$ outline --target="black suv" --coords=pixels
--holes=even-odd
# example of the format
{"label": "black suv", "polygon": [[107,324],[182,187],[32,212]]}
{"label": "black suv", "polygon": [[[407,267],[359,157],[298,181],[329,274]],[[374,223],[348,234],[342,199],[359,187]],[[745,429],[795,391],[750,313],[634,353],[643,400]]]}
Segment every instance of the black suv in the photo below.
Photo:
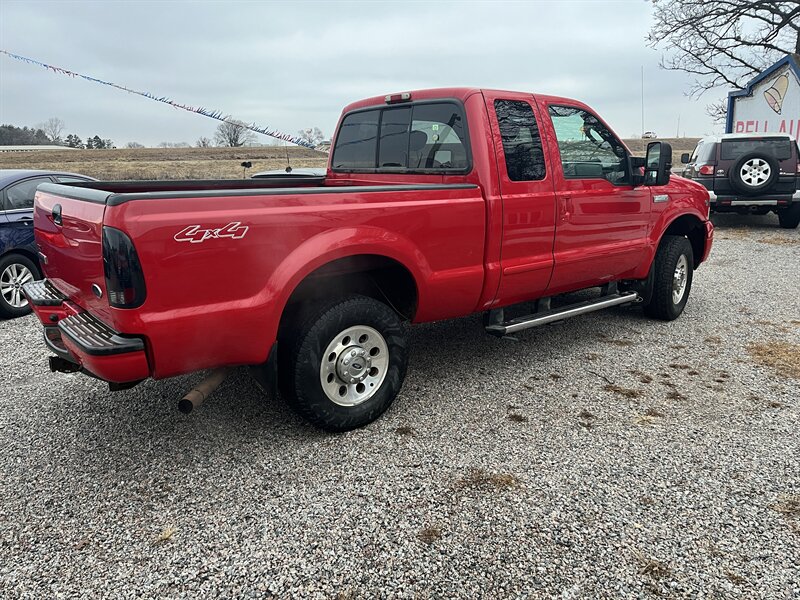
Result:
{"label": "black suv", "polygon": [[698,144],[691,156],[687,153],[682,155],[681,160],[685,165],[682,175],[704,185],[710,193],[711,210],[718,212],[737,212],[741,214],[765,214],[771,211],[777,212],[781,228],[796,228],[800,222],[800,156],[796,141],[786,134],[765,134],[760,136],[747,134],[727,134],[719,137],[703,138]]}

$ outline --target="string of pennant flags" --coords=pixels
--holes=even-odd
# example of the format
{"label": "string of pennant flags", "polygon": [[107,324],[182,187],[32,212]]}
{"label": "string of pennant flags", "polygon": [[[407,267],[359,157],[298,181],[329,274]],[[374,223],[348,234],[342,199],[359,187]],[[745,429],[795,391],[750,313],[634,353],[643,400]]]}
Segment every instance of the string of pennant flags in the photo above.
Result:
{"label": "string of pennant flags", "polygon": [[147,92],[140,91],[73,71],[44,63],[34,59],[16,54],[0,49],[0,53],[14,59],[25,63],[42,67],[55,73],[86,80],[95,83],[100,84],[166,104],[175,108],[198,114],[219,121],[240,125],[252,131],[301,146],[313,148],[312,144],[295,136],[253,123],[248,124],[232,118],[230,115],[226,115],[221,111],[179,103],[165,96],[160,96]]}

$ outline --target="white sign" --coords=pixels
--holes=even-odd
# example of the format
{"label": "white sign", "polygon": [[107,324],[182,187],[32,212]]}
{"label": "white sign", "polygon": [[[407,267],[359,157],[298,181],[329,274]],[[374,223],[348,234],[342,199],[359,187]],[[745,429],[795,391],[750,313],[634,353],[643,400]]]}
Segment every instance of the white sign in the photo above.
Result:
{"label": "white sign", "polygon": [[731,123],[731,133],[783,133],[791,135],[795,139],[800,140],[800,82],[788,64],[754,85],[748,96],[733,97],[733,117]]}

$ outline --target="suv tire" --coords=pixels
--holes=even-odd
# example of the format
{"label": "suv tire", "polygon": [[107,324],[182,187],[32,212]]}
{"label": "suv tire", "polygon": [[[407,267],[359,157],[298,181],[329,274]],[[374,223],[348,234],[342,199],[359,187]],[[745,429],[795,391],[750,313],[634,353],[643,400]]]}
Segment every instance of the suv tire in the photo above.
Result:
{"label": "suv tire", "polygon": [[644,308],[645,314],[653,318],[668,321],[676,319],[683,311],[688,299],[692,283],[694,263],[692,246],[687,238],[680,236],[665,236],[659,245],[653,265],[653,289],[650,301]]}
{"label": "suv tire", "polygon": [[0,317],[7,318],[13,318],[23,316],[31,312],[31,308],[21,290],[21,285],[31,281],[41,279],[41,275],[38,267],[32,260],[21,254],[11,253],[0,258]]}
{"label": "suv tire", "polygon": [[796,229],[800,223],[800,202],[795,202],[790,207],[778,210],[778,215],[780,227],[786,229]]}
{"label": "suv tire", "polygon": [[751,196],[766,193],[773,187],[778,180],[779,170],[779,164],[776,158],[763,152],[751,152],[745,154],[736,161],[729,173],[729,179],[732,187],[741,194]]}
{"label": "suv tire", "polygon": [[386,411],[400,392],[407,368],[407,344],[405,330],[396,313],[386,305],[372,298],[353,295],[317,307],[293,332],[294,340],[287,340],[285,353],[279,349],[279,386],[290,407],[311,423],[327,431],[338,432],[350,430],[371,423]]}

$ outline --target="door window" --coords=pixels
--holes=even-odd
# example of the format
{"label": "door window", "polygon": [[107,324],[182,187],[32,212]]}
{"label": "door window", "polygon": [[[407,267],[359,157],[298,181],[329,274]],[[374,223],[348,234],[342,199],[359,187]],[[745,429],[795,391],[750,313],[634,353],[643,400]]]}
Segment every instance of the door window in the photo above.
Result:
{"label": "door window", "polygon": [[47,177],[40,177],[38,178],[28,179],[13,185],[6,189],[6,199],[4,209],[7,210],[32,209],[37,186],[42,183],[51,182],[51,179]]}
{"label": "door window", "polygon": [[584,110],[575,107],[552,105],[548,109],[556,134],[565,178],[587,179],[592,178],[603,178],[615,185],[629,184],[627,151],[624,146],[604,124],[594,115]]}
{"label": "door window", "polygon": [[531,105],[524,101],[496,100],[494,104],[502,140],[507,172],[510,180],[515,181],[531,181],[544,179],[546,173],[544,155],[539,131]]}

